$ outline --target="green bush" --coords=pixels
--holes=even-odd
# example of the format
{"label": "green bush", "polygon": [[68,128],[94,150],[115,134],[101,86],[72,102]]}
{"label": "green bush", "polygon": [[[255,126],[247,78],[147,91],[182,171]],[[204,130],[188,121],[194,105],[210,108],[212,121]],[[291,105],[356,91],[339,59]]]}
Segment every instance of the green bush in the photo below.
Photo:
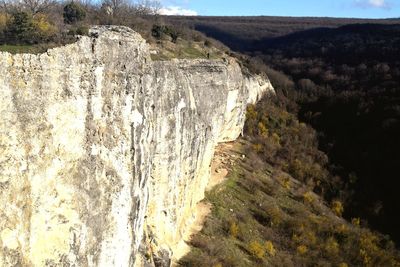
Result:
{"label": "green bush", "polygon": [[14,44],[31,44],[36,42],[37,36],[33,19],[32,15],[26,12],[17,12],[12,15],[11,20],[7,23],[6,27],[5,32],[6,37],[9,43]]}
{"label": "green bush", "polygon": [[165,26],[157,25],[153,25],[152,30],[152,36],[156,38],[156,39],[160,39],[163,35],[163,34],[165,31]]}
{"label": "green bush", "polygon": [[64,6],[63,13],[64,22],[68,24],[71,24],[76,23],[83,20],[86,16],[86,12],[82,6],[74,2],[71,2]]}
{"label": "green bush", "polygon": [[179,31],[171,27],[170,27],[163,25],[153,25],[152,30],[152,36],[157,39],[161,39],[164,36],[170,36],[173,42],[175,43],[180,35]]}

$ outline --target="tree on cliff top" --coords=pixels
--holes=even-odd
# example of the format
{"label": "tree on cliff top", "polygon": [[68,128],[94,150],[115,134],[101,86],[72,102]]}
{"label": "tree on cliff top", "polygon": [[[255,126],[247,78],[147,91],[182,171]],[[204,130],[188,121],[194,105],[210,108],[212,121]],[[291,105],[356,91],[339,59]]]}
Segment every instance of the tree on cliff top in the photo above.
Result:
{"label": "tree on cliff top", "polygon": [[74,2],[69,2],[71,3],[66,4],[63,9],[63,14],[64,22],[68,24],[72,24],[83,20],[86,16],[86,12],[84,8],[79,4]]}
{"label": "tree on cliff top", "polygon": [[32,16],[29,13],[25,12],[17,12],[13,14],[12,19],[7,25],[6,30],[6,35],[9,42],[14,43],[18,42],[25,43],[29,43],[33,42],[34,37],[33,39],[32,33],[36,30],[35,29]]}
{"label": "tree on cliff top", "polygon": [[159,0],[143,0],[139,1],[129,0],[102,0],[101,5],[103,10],[105,10],[109,15],[116,16],[120,15],[121,11],[128,11],[129,13],[133,13],[139,15],[153,15],[158,13],[161,5]]}

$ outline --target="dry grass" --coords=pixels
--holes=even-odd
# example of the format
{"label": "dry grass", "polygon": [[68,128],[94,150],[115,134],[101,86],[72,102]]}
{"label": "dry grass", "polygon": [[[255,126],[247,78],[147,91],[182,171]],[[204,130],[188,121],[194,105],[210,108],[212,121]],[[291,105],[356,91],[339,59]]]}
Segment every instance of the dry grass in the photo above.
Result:
{"label": "dry grass", "polygon": [[166,38],[167,39],[162,40],[152,43],[152,55],[151,53],[152,60],[170,60],[175,58],[180,59],[220,59],[227,56],[223,51],[211,45],[206,46],[204,40],[198,41],[190,41],[183,39],[178,39],[178,41],[174,43],[170,39]]}

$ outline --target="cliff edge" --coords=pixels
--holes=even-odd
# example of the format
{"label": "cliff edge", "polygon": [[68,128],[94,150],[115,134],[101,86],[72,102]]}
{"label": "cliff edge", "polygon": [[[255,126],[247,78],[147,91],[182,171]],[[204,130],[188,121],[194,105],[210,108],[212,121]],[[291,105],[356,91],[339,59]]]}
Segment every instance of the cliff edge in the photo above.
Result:
{"label": "cliff edge", "polygon": [[262,94],[274,91],[269,81],[257,76],[245,77],[235,59],[151,61],[149,47],[140,35],[125,27],[104,26],[91,28],[90,37],[81,37],[76,43],[50,50],[41,55],[0,53],[0,266],[169,266],[175,248],[193,221],[193,211],[203,196],[210,174],[210,163],[217,143],[236,139],[241,133],[245,118],[246,104],[256,102]]}

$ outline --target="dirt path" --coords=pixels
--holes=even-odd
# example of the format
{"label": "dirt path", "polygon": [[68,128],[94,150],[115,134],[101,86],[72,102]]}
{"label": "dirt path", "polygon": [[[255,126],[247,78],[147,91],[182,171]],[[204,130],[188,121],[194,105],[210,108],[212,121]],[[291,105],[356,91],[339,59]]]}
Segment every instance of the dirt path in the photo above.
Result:
{"label": "dirt path", "polygon": [[[217,185],[223,182],[227,176],[228,172],[229,165],[233,164],[233,158],[236,156],[233,151],[234,143],[222,143],[217,146],[215,152],[214,157],[211,164],[211,175],[207,186],[205,191],[209,191]],[[180,243],[175,253],[174,257],[176,260],[181,258],[185,255],[190,251],[190,246],[186,243],[190,241],[191,237],[201,231],[206,218],[210,214],[212,205],[206,201],[202,201],[197,204],[195,214],[194,213],[195,218],[193,223],[189,231],[188,230],[183,239],[185,241]],[[175,261],[172,266],[177,266]]]}
{"label": "dirt path", "polygon": [[[217,185],[223,182],[227,176],[228,172],[226,165],[229,161],[228,159],[227,152],[232,147],[232,143],[225,143],[217,146],[211,166],[211,175],[207,186],[205,191],[210,191]],[[201,231],[204,222],[207,216],[211,211],[211,204],[204,201],[197,204],[196,218],[191,228],[189,237]]]}

